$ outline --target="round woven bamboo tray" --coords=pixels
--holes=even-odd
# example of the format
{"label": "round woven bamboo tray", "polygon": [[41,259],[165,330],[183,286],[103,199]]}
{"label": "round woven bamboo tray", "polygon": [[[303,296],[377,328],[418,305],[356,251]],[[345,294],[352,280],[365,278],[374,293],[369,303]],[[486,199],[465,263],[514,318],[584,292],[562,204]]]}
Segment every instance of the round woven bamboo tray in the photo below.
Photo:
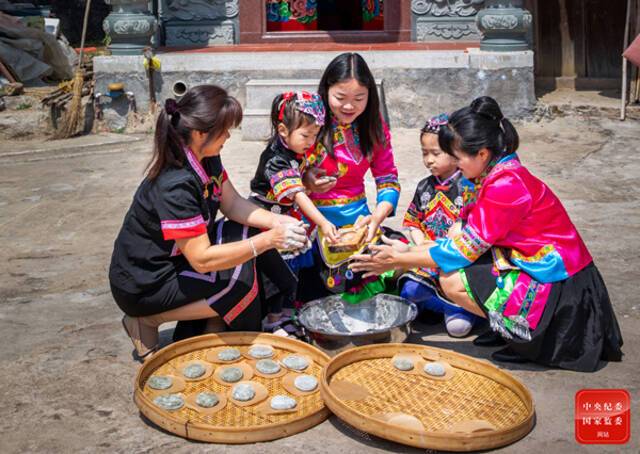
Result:
{"label": "round woven bamboo tray", "polygon": [[[453,451],[468,451],[490,449],[513,443],[531,431],[536,420],[532,398],[527,388],[513,376],[489,363],[447,350],[412,344],[384,344],[358,347],[339,354],[323,370],[321,382],[322,397],[329,409],[341,419],[358,429],[385,439],[420,448]],[[447,376],[434,380],[422,371],[422,363],[411,373],[399,371],[392,365],[392,358],[398,354],[419,357],[426,362],[438,361],[447,366]]]}
{"label": "round woven bamboo tray", "polygon": [[[180,364],[195,360],[205,361],[207,353],[221,346],[231,346],[243,349],[254,343],[269,344],[274,348],[278,357],[293,353],[302,354],[312,359],[313,363],[304,373],[313,375],[320,381],[322,369],[329,362],[329,357],[314,347],[300,341],[264,333],[231,332],[201,336],[174,343],[159,351],[143,364],[137,375],[135,383],[134,401],[144,415],[163,429],[185,438],[208,442],[225,443],[250,443],[277,439],[301,432],[318,424],[328,417],[329,413],[323,402],[320,392],[293,396],[297,401],[296,412],[268,414],[256,406],[241,407],[228,402],[223,409],[212,414],[197,411],[187,406],[171,413],[156,406],[152,400],[159,392],[150,390],[145,385],[149,377],[154,374],[180,376]],[[189,402],[189,397],[205,390],[226,395],[232,387],[219,384],[212,375],[200,381],[185,381],[185,389],[181,392]],[[269,397],[279,394],[289,395],[280,378],[266,378],[255,375],[250,379],[265,386],[269,392]],[[213,364],[214,368],[228,366],[228,364]]]}

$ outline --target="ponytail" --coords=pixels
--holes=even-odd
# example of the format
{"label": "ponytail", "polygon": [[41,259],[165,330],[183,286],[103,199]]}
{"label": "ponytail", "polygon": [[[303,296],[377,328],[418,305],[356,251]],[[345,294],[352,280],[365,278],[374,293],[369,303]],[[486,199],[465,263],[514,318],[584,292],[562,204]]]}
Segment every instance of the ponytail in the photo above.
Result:
{"label": "ponytail", "polygon": [[184,154],[182,151],[183,142],[175,128],[174,123],[179,122],[179,112],[172,109],[171,102],[175,105],[176,101],[172,99],[166,101],[164,107],[157,118],[154,136],[154,149],[152,158],[147,167],[147,177],[152,180],[156,178],[165,167],[181,167],[184,163]]}
{"label": "ponytail", "polygon": [[282,93],[274,98],[272,102],[270,117],[271,127],[271,138],[269,141],[270,143],[277,139],[278,133],[278,125],[281,121],[279,119],[280,115],[280,111],[282,107],[282,103],[284,102],[284,97]]}
{"label": "ponytail", "polygon": [[500,124],[503,134],[504,132],[504,141],[503,141],[505,153],[510,154],[516,152],[519,146],[519,137],[517,132],[511,121],[504,117],[500,120]]}

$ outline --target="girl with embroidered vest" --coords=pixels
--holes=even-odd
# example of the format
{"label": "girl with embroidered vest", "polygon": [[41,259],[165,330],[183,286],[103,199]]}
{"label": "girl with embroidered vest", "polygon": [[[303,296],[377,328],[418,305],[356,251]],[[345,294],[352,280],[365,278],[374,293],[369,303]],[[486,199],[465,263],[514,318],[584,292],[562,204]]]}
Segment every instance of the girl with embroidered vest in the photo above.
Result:
{"label": "girl with embroidered vest", "polygon": [[[133,342],[138,357],[143,358],[158,348],[158,326],[164,322],[179,321],[173,339],[201,333],[208,321],[223,321],[231,330],[259,331],[263,312],[260,298],[263,273],[276,286],[278,295],[288,294],[295,289],[296,279],[275,249],[300,248],[308,241],[304,229],[298,220],[261,209],[239,195],[227,175],[220,158],[220,153],[232,127],[239,125],[243,117],[239,102],[217,86],[202,85],[191,88],[179,101],[168,99],[157,120],[153,155],[145,178],[137,190],[114,245],[109,274],[110,285],[115,301],[124,313],[123,326]],[[219,211],[230,220],[215,219]]]}
{"label": "girl with embroidered vest", "polygon": [[[438,238],[445,238],[458,217],[463,208],[464,200],[470,198],[474,189],[472,183],[464,177],[458,168],[456,160],[441,149],[438,143],[438,133],[441,127],[447,124],[448,117],[445,113],[429,119],[421,131],[420,139],[424,165],[432,174],[418,183],[415,193],[403,220],[403,227],[409,228],[409,235],[413,245],[420,245]],[[469,334],[477,317],[451,301],[443,293],[440,287],[437,268],[418,267],[403,274],[399,280],[400,295],[417,304],[421,318],[425,319],[436,314],[444,314],[445,327],[451,337],[463,337]]]}
{"label": "girl with embroidered vest", "polygon": [[516,153],[519,143],[517,132],[492,98],[482,97],[451,115],[448,125],[441,127],[438,138],[441,148],[457,158],[462,174],[476,184],[476,199],[466,212],[463,226],[452,236],[412,248],[387,240],[394,245],[371,247],[376,254],[371,256],[360,255],[353,269],[379,273],[388,269],[415,266],[437,266],[441,269],[440,282],[445,293],[452,301],[481,317],[488,318],[492,329],[499,337],[490,333],[478,344],[497,345],[502,338],[508,347],[491,355],[495,360],[516,362],[533,361],[545,365],[579,371],[595,371],[601,361],[621,361],[622,336],[604,283],[584,243],[561,203],[549,187],[530,173],[521,163]]}
{"label": "girl with embroidered vest", "polygon": [[[306,193],[301,175],[305,162],[305,154],[314,147],[319,130],[325,124],[325,109],[322,100],[318,94],[304,91],[282,93],[273,100],[271,112],[272,136],[266,148],[261,154],[257,170],[250,184],[252,201],[271,212],[291,215],[314,224],[330,242],[336,240],[336,227],[323,216]],[[309,267],[314,263],[310,248],[297,255],[286,252],[282,253],[285,260],[295,274],[302,268]],[[283,307],[279,305],[272,306],[263,329],[275,332],[287,319],[282,312]],[[295,291],[288,298],[292,304],[295,297]],[[308,228],[312,233],[314,228]]]}
{"label": "girl with embroidered vest", "polygon": [[[312,191],[310,197],[323,215],[335,226],[341,227],[357,223],[356,227],[368,225],[367,243],[373,240],[384,220],[395,213],[400,191],[389,130],[380,113],[380,103],[374,78],[364,59],[358,53],[343,53],[330,62],[320,81],[318,91],[329,114],[328,120],[320,132],[317,145],[307,157],[310,170],[305,173],[305,185]],[[323,284],[332,293],[366,294],[367,285],[370,295],[381,291],[382,287],[375,279],[363,280],[344,266],[332,269],[320,264]],[[376,183],[377,195],[375,209],[371,213],[367,203],[365,191],[365,175],[370,170]],[[321,286],[315,285],[315,298],[326,292]]]}

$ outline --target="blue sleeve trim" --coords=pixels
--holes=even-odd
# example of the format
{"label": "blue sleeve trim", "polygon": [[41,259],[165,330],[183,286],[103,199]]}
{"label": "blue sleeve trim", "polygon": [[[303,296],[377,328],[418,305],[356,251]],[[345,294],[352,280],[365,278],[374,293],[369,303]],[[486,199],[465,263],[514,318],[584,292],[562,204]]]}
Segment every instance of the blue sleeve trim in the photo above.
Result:
{"label": "blue sleeve trim", "polygon": [[453,240],[449,238],[441,238],[436,240],[436,245],[430,248],[429,252],[432,258],[443,272],[451,272],[468,266],[473,262],[469,260],[457,249]]}
{"label": "blue sleeve trim", "polygon": [[376,203],[379,204],[382,202],[386,202],[390,203],[393,207],[393,212],[388,216],[393,216],[396,214],[396,210],[399,200],[400,195],[398,191],[394,189],[383,189],[377,193]]}

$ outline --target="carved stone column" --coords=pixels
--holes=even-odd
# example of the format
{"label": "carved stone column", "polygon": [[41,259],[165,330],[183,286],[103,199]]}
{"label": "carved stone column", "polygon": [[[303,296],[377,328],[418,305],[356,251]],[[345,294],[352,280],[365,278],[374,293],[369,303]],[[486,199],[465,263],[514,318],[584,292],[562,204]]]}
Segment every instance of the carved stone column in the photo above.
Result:
{"label": "carved stone column", "polygon": [[485,0],[412,0],[411,4],[414,40],[419,41],[478,41],[481,37],[474,20],[477,12],[483,8]]}
{"label": "carved stone column", "polygon": [[161,0],[161,11],[160,18],[165,31],[165,45],[170,46],[202,46],[232,44],[238,43],[238,19],[239,7],[238,0]]}
{"label": "carved stone column", "polygon": [[148,5],[148,0],[105,0],[105,3],[111,5],[112,9],[111,13],[107,16],[103,22],[103,29],[111,40],[109,48],[113,55],[141,55],[144,47],[150,46],[150,42],[151,36],[155,33],[157,26],[157,19],[149,12]]}
{"label": "carved stone column", "polygon": [[528,50],[530,46],[527,39],[527,36],[532,24],[532,16],[530,12],[522,8],[523,0],[487,0],[487,7],[479,12],[476,17],[476,23],[478,28],[483,34],[480,46],[481,50],[496,51],[519,51]]}

